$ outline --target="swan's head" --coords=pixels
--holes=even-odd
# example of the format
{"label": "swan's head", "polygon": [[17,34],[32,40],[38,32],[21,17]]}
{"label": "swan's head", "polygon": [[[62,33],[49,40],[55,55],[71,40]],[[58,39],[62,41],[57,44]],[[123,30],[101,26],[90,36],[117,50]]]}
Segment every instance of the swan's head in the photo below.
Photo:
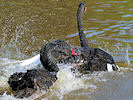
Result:
{"label": "swan's head", "polygon": [[115,71],[120,71],[120,69],[118,65],[114,64],[107,63],[107,70],[108,72]]}
{"label": "swan's head", "polygon": [[80,3],[79,6],[79,11],[80,9],[82,13],[83,12],[87,10],[87,7],[85,7],[85,3]]}

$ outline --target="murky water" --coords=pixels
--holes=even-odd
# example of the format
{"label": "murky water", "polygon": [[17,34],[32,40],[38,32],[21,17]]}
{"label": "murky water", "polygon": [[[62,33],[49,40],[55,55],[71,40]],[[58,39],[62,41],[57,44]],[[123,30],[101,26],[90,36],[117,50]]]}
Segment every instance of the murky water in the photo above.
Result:
{"label": "murky water", "polygon": [[[58,74],[58,80],[54,84],[47,92],[43,91],[41,95],[35,99],[40,100],[40,99],[45,100],[89,100],[133,100],[133,51],[133,0],[91,0],[83,0],[86,4],[87,8],[87,12],[83,16],[84,29],[89,45],[93,47],[98,47],[103,49],[112,54],[118,65],[120,66],[121,70],[120,72],[110,72],[112,73],[104,72],[96,72],[89,75],[84,75],[74,74],[68,69],[62,69]],[[56,39],[60,39],[65,41],[73,45],[80,46],[77,27],[76,14],[79,1],[71,0],[51,0],[47,1],[37,0],[0,0],[0,95],[0,99],[5,100],[19,100],[10,95],[10,90],[7,83],[9,76],[15,72],[25,71],[28,69],[37,68],[42,66],[31,65],[23,67],[19,64],[25,59],[31,58],[33,56],[38,54],[42,45],[49,41]]]}

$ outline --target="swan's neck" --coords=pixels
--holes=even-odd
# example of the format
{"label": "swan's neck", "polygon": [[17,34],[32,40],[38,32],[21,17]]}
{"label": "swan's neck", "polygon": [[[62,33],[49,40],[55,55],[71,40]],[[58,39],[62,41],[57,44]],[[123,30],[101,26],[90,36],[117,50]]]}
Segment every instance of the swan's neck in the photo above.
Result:
{"label": "swan's neck", "polygon": [[80,8],[78,8],[77,17],[77,21],[79,34],[80,39],[81,47],[88,47],[88,44],[86,38],[84,34],[82,20],[82,12]]}

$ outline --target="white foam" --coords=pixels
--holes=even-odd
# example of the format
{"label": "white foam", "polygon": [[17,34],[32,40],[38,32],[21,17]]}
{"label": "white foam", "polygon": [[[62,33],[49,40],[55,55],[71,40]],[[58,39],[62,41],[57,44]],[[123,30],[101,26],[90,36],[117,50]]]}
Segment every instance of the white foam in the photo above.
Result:
{"label": "white foam", "polygon": [[26,98],[20,99],[16,98],[12,95],[9,95],[5,94],[1,96],[0,95],[0,100],[30,100]]}
{"label": "white foam", "polygon": [[16,98],[12,95],[14,94],[9,94],[11,95],[7,94],[7,91],[4,91],[6,92],[2,95],[0,95],[0,100],[29,100],[28,98],[18,99],[20,98]]}
{"label": "white foam", "polygon": [[56,88],[61,92],[59,93],[66,93],[71,91],[74,90],[81,88],[84,86],[84,81],[80,78],[76,77],[74,73],[72,72],[70,68],[73,66],[71,65],[67,65],[63,66],[60,66],[61,70],[57,73],[57,77],[58,79],[55,84],[56,84]]}

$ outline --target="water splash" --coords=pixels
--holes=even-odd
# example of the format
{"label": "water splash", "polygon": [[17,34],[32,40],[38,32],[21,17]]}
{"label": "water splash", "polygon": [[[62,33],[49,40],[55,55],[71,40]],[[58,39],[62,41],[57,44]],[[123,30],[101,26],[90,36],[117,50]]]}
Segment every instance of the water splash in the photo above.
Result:
{"label": "water splash", "polygon": [[15,98],[12,94],[10,95],[6,94],[6,92],[2,95],[0,95],[0,100],[30,100],[26,98],[22,99]]}
{"label": "water splash", "polygon": [[64,66],[68,68],[65,68],[61,70],[57,73],[57,79],[58,77],[57,84],[58,85],[56,85],[59,90],[61,94],[64,93],[65,93],[78,89],[82,88],[84,85],[84,81],[80,78],[76,77],[76,76],[71,70],[69,67],[73,67],[69,65],[70,66],[66,65]]}
{"label": "water splash", "polygon": [[0,70],[1,71],[0,75],[1,73],[0,78],[0,87],[8,87],[8,82],[7,84],[8,79],[10,76],[11,75],[16,72],[26,72],[28,70],[35,68],[43,68],[40,61],[40,56],[39,54],[29,59],[25,60],[13,60],[5,58],[0,58],[0,65],[1,63]]}

